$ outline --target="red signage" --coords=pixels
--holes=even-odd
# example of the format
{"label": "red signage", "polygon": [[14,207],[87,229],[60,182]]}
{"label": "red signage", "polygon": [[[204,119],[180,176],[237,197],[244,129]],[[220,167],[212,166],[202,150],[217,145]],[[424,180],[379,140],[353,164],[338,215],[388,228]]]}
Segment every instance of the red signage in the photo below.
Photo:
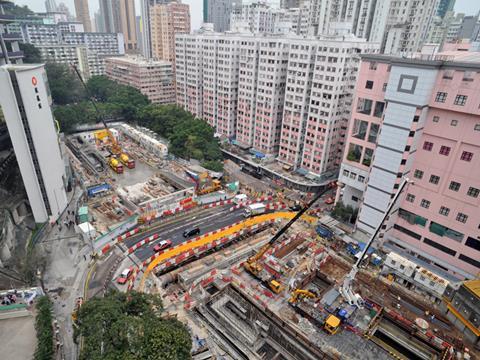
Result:
{"label": "red signage", "polygon": [[37,78],[34,76],[33,75],[31,82],[32,80],[32,83],[35,87],[37,84]]}

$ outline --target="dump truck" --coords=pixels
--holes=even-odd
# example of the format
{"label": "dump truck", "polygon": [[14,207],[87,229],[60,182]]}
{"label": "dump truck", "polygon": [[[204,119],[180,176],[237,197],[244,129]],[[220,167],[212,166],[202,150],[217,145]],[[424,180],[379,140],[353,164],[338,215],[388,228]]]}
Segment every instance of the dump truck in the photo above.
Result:
{"label": "dump truck", "polygon": [[329,334],[335,334],[339,331],[341,324],[341,319],[335,315],[331,314],[326,311],[315,306],[311,302],[301,301],[297,301],[293,302],[289,302],[290,304],[299,314],[313,322],[317,326],[325,330]]}
{"label": "dump truck", "polygon": [[120,162],[121,160],[122,164],[126,166],[130,169],[136,168],[135,167],[135,160],[131,159],[127,154],[123,153],[121,153],[120,158]]}
{"label": "dump truck", "polygon": [[118,174],[122,174],[123,172],[123,166],[117,158],[111,157],[108,162],[108,163],[112,170]]}
{"label": "dump truck", "polygon": [[245,207],[244,216],[245,217],[247,218],[253,216],[262,214],[266,212],[266,205],[262,203],[255,203]]}

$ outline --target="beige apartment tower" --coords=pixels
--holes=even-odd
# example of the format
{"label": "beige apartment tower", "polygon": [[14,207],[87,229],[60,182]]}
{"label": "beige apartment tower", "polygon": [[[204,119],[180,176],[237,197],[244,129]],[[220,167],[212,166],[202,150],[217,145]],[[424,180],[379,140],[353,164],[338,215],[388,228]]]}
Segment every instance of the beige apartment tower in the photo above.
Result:
{"label": "beige apartment tower", "polygon": [[92,29],[90,17],[89,13],[88,0],[76,0],[74,1],[75,5],[75,9],[76,15],[77,20],[83,24],[85,32],[92,32]]}
{"label": "beige apartment tower", "polygon": [[175,34],[186,34],[190,33],[190,18],[189,5],[175,2],[165,4],[157,4],[150,7],[150,25],[151,39],[152,57],[155,58],[169,61],[173,63],[175,62]]}

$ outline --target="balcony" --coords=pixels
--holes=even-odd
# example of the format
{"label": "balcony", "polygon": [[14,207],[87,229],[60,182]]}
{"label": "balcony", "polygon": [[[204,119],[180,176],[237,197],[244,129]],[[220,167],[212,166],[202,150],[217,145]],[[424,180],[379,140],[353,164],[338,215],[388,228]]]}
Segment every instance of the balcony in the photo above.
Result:
{"label": "balcony", "polygon": [[2,35],[4,40],[7,41],[20,41],[23,39],[21,34],[19,33],[3,33]]}
{"label": "balcony", "polygon": [[[24,55],[23,51],[16,51],[12,52],[8,52],[8,57],[11,59],[15,59],[22,58]],[[4,54],[2,53],[0,53],[0,58],[4,58]]]}

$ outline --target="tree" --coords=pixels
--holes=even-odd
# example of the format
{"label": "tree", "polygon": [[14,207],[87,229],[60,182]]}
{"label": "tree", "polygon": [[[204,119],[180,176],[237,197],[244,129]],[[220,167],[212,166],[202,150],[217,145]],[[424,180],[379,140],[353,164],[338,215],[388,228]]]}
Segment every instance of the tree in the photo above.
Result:
{"label": "tree", "polygon": [[49,85],[53,101],[55,105],[64,105],[78,102],[85,98],[85,92],[83,86],[74,71],[65,64],[47,62],[45,67],[48,78]]}
{"label": "tree", "polygon": [[82,336],[84,344],[79,359],[148,359],[177,360],[190,359],[191,345],[191,339],[188,331],[183,324],[176,320],[170,319],[162,319],[160,316],[163,310],[160,297],[156,295],[134,292],[125,293],[113,292],[102,298],[94,298],[85,302],[79,310],[78,319],[78,328],[75,332],[75,339],[78,340],[78,336]]}
{"label": "tree", "polygon": [[23,6],[19,6],[15,4],[11,3],[5,3],[7,4],[2,4],[5,15],[10,15],[18,17],[25,17],[29,15],[33,15],[34,13],[33,11],[28,8],[29,7],[25,5]]}
{"label": "tree", "polygon": [[37,334],[37,345],[34,356],[34,360],[52,360],[54,353],[53,339],[52,310],[52,304],[48,297],[44,296],[37,299],[36,306],[37,313],[35,323],[35,327]]}
{"label": "tree", "polygon": [[19,47],[21,51],[23,51],[24,55],[23,62],[26,63],[41,63],[42,61],[41,57],[40,52],[35,46],[29,43],[19,43]]}

